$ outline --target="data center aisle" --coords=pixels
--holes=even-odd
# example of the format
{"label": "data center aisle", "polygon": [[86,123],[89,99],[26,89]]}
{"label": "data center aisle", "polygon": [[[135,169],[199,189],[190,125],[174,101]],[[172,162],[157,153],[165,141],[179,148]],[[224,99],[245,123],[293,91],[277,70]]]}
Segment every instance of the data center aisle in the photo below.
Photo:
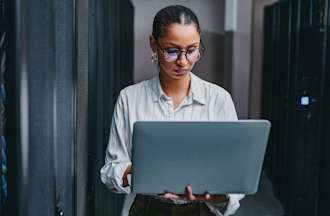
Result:
{"label": "data center aisle", "polygon": [[271,182],[269,181],[268,177],[264,174],[263,174],[260,181],[259,188],[257,193],[253,195],[247,196],[241,201],[241,206],[240,208],[235,215],[236,216],[280,216],[284,215],[284,212],[281,204],[278,200],[274,195]]}

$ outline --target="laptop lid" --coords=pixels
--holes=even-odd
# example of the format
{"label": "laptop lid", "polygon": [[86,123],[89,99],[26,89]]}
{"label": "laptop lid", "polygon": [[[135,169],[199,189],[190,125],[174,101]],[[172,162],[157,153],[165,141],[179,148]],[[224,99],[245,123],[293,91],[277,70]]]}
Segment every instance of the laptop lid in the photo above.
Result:
{"label": "laptop lid", "polygon": [[236,121],[208,122],[152,121],[140,121],[135,123],[133,131],[132,162],[133,169],[132,176],[132,193],[155,194],[163,193],[169,191],[178,194],[184,194],[186,185],[191,185],[195,194],[203,194],[207,191],[211,194],[222,194],[235,193],[252,194],[257,191],[267,143],[270,127],[270,122],[266,120],[240,120]]}

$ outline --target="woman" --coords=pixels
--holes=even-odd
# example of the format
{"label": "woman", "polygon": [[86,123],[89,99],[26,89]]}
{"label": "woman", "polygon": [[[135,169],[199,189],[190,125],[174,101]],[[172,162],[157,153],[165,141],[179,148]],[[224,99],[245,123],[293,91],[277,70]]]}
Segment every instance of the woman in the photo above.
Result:
{"label": "woman", "polygon": [[[196,62],[200,59],[203,52],[203,46],[200,36],[201,32],[197,17],[190,9],[175,4],[159,11],[154,18],[152,35],[150,37],[150,44],[152,51],[152,61],[158,63],[159,73],[153,78],[128,87],[121,91],[116,104],[111,127],[109,143],[106,154],[105,164],[101,170],[101,181],[116,193],[130,193],[129,178],[131,171],[131,141],[134,122],[138,120],[205,120],[218,120],[237,120],[237,115],[231,97],[224,89],[199,78],[191,72]],[[231,215],[239,208],[239,201],[245,195],[215,195],[206,194],[202,196],[194,195],[192,186],[187,186],[185,196],[168,193],[156,196],[137,195],[130,209],[129,216],[146,215],[187,215],[191,216],[198,215]]]}

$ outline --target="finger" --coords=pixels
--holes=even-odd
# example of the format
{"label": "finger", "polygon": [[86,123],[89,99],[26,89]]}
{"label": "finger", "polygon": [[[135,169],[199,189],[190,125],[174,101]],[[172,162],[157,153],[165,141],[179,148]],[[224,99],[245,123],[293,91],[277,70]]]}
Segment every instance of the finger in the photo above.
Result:
{"label": "finger", "polygon": [[186,195],[189,201],[190,200],[195,200],[196,198],[193,193],[192,188],[189,184],[186,188]]}
{"label": "finger", "polygon": [[178,195],[171,193],[165,193],[163,196],[163,198],[168,199],[177,199],[180,197]]}

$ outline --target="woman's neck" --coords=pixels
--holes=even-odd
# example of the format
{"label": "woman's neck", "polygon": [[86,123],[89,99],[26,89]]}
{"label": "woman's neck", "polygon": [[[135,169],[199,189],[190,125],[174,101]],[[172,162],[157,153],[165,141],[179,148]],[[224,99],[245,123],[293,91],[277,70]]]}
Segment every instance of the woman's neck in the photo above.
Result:
{"label": "woman's neck", "polygon": [[175,97],[180,97],[180,98],[185,96],[188,94],[190,87],[190,85],[191,75],[189,74],[186,75],[180,79],[173,79],[167,76],[160,72],[159,76],[162,89],[166,95],[172,98]]}

